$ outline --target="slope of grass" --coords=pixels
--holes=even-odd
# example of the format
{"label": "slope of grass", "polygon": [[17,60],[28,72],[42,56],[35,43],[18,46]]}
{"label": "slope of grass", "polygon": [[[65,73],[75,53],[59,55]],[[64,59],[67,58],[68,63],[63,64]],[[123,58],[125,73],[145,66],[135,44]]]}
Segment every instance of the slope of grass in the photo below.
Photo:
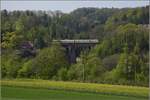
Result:
{"label": "slope of grass", "polygon": [[6,86],[23,87],[33,88],[48,89],[59,90],[76,91],[89,92],[105,94],[112,95],[117,95],[128,96],[143,97],[148,98],[149,88],[143,87],[124,86],[120,85],[116,85],[100,84],[85,83],[69,82],[54,81],[40,80],[20,80],[16,79],[18,80],[1,80],[1,82],[2,86]]}
{"label": "slope of grass", "polygon": [[77,92],[73,92],[60,90],[56,90],[40,89],[27,88],[17,87],[9,87],[3,86],[2,89],[2,100],[148,100],[148,97],[147,99],[145,98],[140,98],[124,96],[108,95],[93,93]]}

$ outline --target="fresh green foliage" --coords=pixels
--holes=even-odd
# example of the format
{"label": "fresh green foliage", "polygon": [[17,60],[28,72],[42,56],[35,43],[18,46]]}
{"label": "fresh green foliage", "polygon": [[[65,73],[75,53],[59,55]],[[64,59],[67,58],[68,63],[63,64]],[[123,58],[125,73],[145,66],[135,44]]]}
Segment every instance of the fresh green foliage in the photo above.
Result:
{"label": "fresh green foliage", "polygon": [[28,74],[24,76],[29,77],[33,78],[31,77],[46,79],[52,79],[52,77],[56,75],[59,69],[63,68],[64,67],[68,67],[67,62],[65,58],[64,50],[60,45],[59,43],[53,43],[50,48],[46,48],[42,49],[38,55],[33,59],[24,64],[24,65],[21,70],[20,68],[19,74],[20,76],[26,74]]}
{"label": "fresh green foliage", "polygon": [[103,74],[105,71],[105,69],[102,63],[101,59],[93,55],[90,55],[82,54],[78,62],[70,68],[69,73],[68,71],[69,75],[67,76],[70,76],[72,80],[84,81],[89,82],[99,82],[100,80],[101,79],[102,79]]}
{"label": "fresh green foliage", "polygon": [[23,65],[27,60],[25,59],[21,59],[21,57],[17,56],[15,53],[15,52],[6,51],[2,53],[5,53],[1,55],[3,56],[0,57],[2,57],[1,62],[2,73],[2,77],[15,78],[17,77],[17,73],[18,71]]}
{"label": "fresh green foliage", "polygon": [[[74,81],[86,82],[101,83],[122,84],[131,85],[148,86],[149,78],[149,32],[148,26],[149,18],[149,5],[144,7],[130,8],[115,9],[117,8],[105,8],[101,9],[95,8],[79,8],[75,10],[68,14],[63,13],[59,11],[52,12],[50,11],[13,11],[1,10],[1,16],[2,20],[1,35],[2,67],[2,78],[15,78],[19,77],[22,78],[45,79],[53,80]],[[53,43],[52,40],[71,39],[91,39],[95,38],[99,40],[99,43],[95,47],[90,50],[82,50],[78,49],[83,53],[78,54],[78,60],[73,64],[68,64],[67,57],[66,53],[67,53],[60,43]]]}

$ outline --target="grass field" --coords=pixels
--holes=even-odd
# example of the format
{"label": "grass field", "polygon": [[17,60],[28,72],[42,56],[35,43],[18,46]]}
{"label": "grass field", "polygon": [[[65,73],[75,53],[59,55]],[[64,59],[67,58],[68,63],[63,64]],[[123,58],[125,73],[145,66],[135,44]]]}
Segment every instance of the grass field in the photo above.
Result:
{"label": "grass field", "polygon": [[70,82],[58,82],[54,81],[36,80],[3,80],[1,81],[2,87],[2,100],[148,100],[148,95],[149,89],[144,87],[140,87],[124,86],[115,85],[101,84],[80,83]]}
{"label": "grass field", "polygon": [[10,87],[2,87],[2,100],[148,100],[148,99],[132,97],[110,95],[96,94],[95,93],[73,92],[59,90],[55,90],[39,89],[32,89],[26,88]]}

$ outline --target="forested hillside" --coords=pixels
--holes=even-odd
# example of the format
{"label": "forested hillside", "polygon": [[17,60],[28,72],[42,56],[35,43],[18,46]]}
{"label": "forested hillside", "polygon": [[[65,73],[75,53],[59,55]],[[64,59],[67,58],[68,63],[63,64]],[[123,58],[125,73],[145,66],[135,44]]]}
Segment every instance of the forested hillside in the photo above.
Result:
{"label": "forested hillside", "polygon": [[[24,78],[47,79],[52,80],[75,81],[116,84],[140,85],[143,86],[148,86],[149,78],[149,26],[149,6],[144,7],[132,8],[124,8],[120,9],[116,8],[79,8],[75,10],[70,13],[64,13],[60,11],[54,11],[56,12],[48,11],[12,11],[2,10],[1,13],[1,66],[2,78]],[[69,64],[66,58],[65,49],[59,43],[51,41],[55,39],[99,39],[99,44],[98,44],[88,52],[83,51],[80,55],[80,60],[73,64]]]}

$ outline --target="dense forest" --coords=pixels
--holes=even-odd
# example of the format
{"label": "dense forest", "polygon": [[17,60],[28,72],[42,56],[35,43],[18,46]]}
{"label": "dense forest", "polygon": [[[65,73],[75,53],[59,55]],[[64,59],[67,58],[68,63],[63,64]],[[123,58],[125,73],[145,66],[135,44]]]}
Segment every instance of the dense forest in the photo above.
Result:
{"label": "dense forest", "polygon": [[[120,9],[116,8],[79,8],[75,10],[70,13],[64,13],[60,11],[14,11],[1,10],[1,66],[2,78],[24,78],[43,79],[54,80],[71,81],[88,82],[101,83],[116,84],[133,85],[148,86],[149,78],[149,27],[148,29],[149,21],[149,6],[144,7],[130,8],[124,8]],[[82,51],[79,57],[81,59],[74,64],[70,64],[66,58],[65,50],[59,42],[53,42],[54,39],[98,39],[99,43],[93,48],[88,52]]]}

